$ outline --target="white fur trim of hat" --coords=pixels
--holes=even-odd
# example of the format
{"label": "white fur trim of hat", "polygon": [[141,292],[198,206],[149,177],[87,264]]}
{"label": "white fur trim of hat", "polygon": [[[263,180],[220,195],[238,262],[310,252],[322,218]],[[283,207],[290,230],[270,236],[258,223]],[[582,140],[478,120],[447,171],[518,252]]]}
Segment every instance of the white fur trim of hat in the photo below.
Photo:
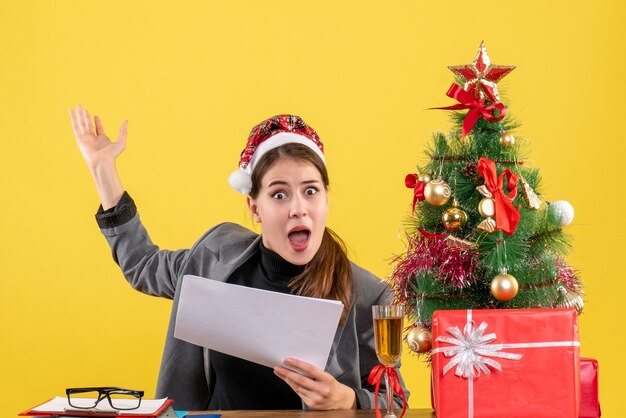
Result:
{"label": "white fur trim of hat", "polygon": [[252,186],[251,175],[257,162],[261,159],[264,154],[273,149],[288,143],[298,143],[306,146],[313,150],[321,159],[324,164],[326,164],[324,156],[319,147],[308,137],[290,132],[279,132],[267,139],[258,146],[252,157],[247,165],[241,164],[238,169],[231,173],[228,180],[230,186],[240,193],[246,195],[250,193]]}

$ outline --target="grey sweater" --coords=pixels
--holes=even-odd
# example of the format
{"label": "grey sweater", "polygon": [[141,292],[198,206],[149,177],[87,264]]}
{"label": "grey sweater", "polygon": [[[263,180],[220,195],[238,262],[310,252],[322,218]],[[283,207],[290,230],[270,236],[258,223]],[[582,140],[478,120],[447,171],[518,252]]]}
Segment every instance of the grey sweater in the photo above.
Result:
{"label": "grey sweater", "polygon": [[[207,407],[210,397],[210,365],[209,350],[177,339],[173,335],[179,295],[180,284],[184,275],[191,274],[213,280],[224,281],[252,255],[259,251],[260,236],[238,224],[224,223],[216,226],[207,232],[189,249],[172,251],[159,249],[151,240],[137,213],[132,199],[126,194],[116,208],[105,213],[101,211],[96,216],[102,232],[111,247],[114,259],[133,288],[150,295],[174,299],[157,385],[156,396],[174,399],[176,409],[201,410]],[[351,262],[353,283],[351,308],[344,324],[338,327],[325,369],[340,382],[354,389],[359,408],[374,408],[374,391],[367,381],[371,369],[378,363],[373,333],[371,305],[389,304],[391,294],[389,286],[365,270]],[[384,408],[386,396],[383,382],[379,397],[379,404]],[[395,404],[401,408],[402,400],[395,394]],[[409,393],[401,382],[407,398]]]}

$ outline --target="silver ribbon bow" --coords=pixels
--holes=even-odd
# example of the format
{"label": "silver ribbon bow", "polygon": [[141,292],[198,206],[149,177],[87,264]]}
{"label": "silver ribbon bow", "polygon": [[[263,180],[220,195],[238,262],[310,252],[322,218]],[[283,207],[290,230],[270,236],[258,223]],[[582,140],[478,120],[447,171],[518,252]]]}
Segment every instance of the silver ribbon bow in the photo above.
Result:
{"label": "silver ribbon bow", "polygon": [[496,334],[492,333],[483,335],[488,325],[483,321],[477,329],[473,320],[469,320],[466,324],[462,333],[457,326],[448,328],[447,331],[455,338],[443,336],[440,336],[435,340],[455,345],[451,347],[442,347],[436,350],[442,352],[447,357],[454,357],[450,361],[443,369],[444,376],[451,369],[456,366],[455,375],[460,377],[469,378],[477,378],[481,372],[485,374],[490,374],[489,366],[500,371],[502,370],[501,364],[497,361],[488,357],[502,358],[514,360],[520,360],[523,356],[520,354],[502,352],[503,344],[489,344],[496,339]]}

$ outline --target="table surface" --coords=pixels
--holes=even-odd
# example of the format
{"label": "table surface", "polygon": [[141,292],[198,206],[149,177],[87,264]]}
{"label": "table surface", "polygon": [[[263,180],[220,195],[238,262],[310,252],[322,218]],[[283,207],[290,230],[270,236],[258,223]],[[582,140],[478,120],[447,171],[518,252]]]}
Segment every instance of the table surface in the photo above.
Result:
{"label": "table surface", "polygon": [[[251,418],[282,417],[322,418],[367,417],[376,417],[374,410],[362,410],[346,410],[324,411],[283,410],[270,410],[258,411],[252,410],[242,411],[214,411],[214,413],[219,413],[224,418],[232,417]],[[435,413],[430,409],[408,409],[403,418],[430,418],[435,417]],[[190,412],[187,416],[192,416],[195,414],[206,414],[211,412],[204,411],[202,412]],[[400,416],[401,410],[396,409],[396,416]]]}

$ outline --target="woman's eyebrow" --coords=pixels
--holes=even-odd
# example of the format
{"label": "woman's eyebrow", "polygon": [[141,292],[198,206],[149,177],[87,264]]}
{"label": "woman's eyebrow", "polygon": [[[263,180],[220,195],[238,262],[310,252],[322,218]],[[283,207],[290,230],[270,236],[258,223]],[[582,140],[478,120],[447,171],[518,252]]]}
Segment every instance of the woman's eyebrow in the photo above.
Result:
{"label": "woman's eyebrow", "polygon": [[289,183],[283,180],[274,180],[269,183],[267,187],[271,187],[273,186],[280,185],[285,186]]}
{"label": "woman's eyebrow", "polygon": [[[287,186],[290,184],[286,181],[282,180],[275,180],[270,182],[267,186],[268,187],[277,186],[275,185],[283,186]],[[306,180],[300,183],[301,184],[305,185],[314,184],[319,184],[322,182],[321,181],[313,179],[309,180]]]}

